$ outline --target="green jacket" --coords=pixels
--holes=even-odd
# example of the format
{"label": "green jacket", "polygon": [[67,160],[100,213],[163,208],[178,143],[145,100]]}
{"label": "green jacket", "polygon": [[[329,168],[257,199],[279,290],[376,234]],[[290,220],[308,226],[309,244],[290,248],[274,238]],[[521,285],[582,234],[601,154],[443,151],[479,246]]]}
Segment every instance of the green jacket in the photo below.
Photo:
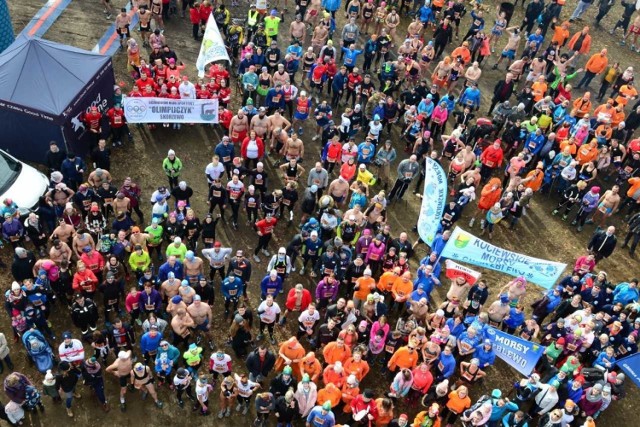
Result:
{"label": "green jacket", "polygon": [[172,177],[178,177],[180,174],[183,167],[181,160],[176,156],[173,162],[167,157],[163,160],[162,166],[167,176]]}

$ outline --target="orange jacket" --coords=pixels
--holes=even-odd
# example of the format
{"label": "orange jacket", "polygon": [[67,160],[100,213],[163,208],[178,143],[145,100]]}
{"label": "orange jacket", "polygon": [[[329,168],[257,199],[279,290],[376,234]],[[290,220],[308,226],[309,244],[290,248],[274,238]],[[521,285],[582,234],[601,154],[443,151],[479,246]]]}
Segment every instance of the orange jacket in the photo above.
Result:
{"label": "orange jacket", "polygon": [[463,62],[466,66],[471,60],[471,56],[470,52],[468,48],[464,46],[460,46],[456,48],[455,48],[451,54],[451,58],[455,60],[458,56],[462,57]]}
{"label": "orange jacket", "polygon": [[531,87],[533,95],[533,100],[536,102],[540,101],[544,96],[548,88],[548,87],[547,83],[543,82],[539,82],[537,81],[533,83]]}
{"label": "orange jacket", "polygon": [[[502,188],[500,179],[494,177],[484,186],[481,192],[481,196],[478,203],[478,208],[482,210],[487,210],[494,206],[493,205],[499,201],[502,192]],[[498,188],[494,189],[494,186]]]}
{"label": "orange jacket", "polygon": [[602,114],[607,116],[612,117],[614,112],[615,112],[615,108],[613,106],[609,106],[608,107],[606,103],[598,106],[594,111],[594,118],[598,119],[598,115]]}
{"label": "orange jacket", "polygon": [[626,116],[624,110],[619,111],[615,110],[614,114],[612,116],[611,121],[611,125],[612,127],[616,127],[623,121],[624,121]]}
{"label": "orange jacket", "polygon": [[389,370],[393,372],[398,367],[401,369],[409,369],[411,370],[417,366],[417,362],[419,357],[419,353],[415,349],[411,354],[409,352],[408,346],[403,346],[398,349],[392,356],[388,363]]}
{"label": "orange jacket", "polygon": [[638,93],[635,87],[629,86],[625,84],[625,85],[620,86],[619,91],[618,89],[619,94],[615,99],[616,103],[621,104],[626,106],[629,100],[634,97],[637,97]]}
{"label": "orange jacket", "polygon": [[375,401],[378,412],[378,415],[375,421],[375,427],[382,427],[387,426],[391,422],[394,417],[393,406],[389,411],[385,411],[382,405],[383,398],[379,398],[375,400]]}
{"label": "orange jacket", "polygon": [[471,405],[471,401],[468,395],[463,398],[459,398],[457,391],[451,391],[448,396],[449,398],[446,404],[446,407],[451,410],[460,415],[464,410],[469,409]]}
{"label": "orange jacket", "polygon": [[397,277],[393,283],[391,292],[394,298],[399,297],[404,298],[408,298],[411,294],[413,290],[413,284],[409,279],[406,283],[402,277]]}
{"label": "orange jacket", "polygon": [[592,161],[596,159],[598,155],[598,151],[597,144],[587,143],[589,144],[583,144],[578,150],[577,154],[576,159],[580,165],[582,165],[588,162]]}
{"label": "orange jacket", "polygon": [[604,71],[608,64],[608,59],[606,55],[602,57],[601,53],[597,53],[592,55],[585,65],[585,69],[593,73],[598,74]]}
{"label": "orange jacket", "polygon": [[383,292],[390,292],[395,280],[399,277],[392,271],[388,271],[381,276],[377,285],[377,289]]}
{"label": "orange jacket", "polygon": [[[584,37],[583,42],[579,51],[578,52],[582,54],[586,54],[590,51],[591,45],[591,36],[587,33]],[[572,51],[574,48],[574,46],[581,34],[581,31],[578,32],[574,34],[569,42],[569,47]]]}
{"label": "orange jacket", "polygon": [[345,362],[344,366],[344,370],[347,375],[354,374],[360,383],[368,373],[370,369],[369,365],[366,361],[362,360],[357,362],[351,357]]}
{"label": "orange jacket", "polygon": [[337,387],[342,387],[345,382],[346,382],[347,376],[344,370],[340,373],[337,373],[334,369],[335,364],[332,364],[327,366],[324,370],[323,375],[323,381],[325,385],[333,384]]}
{"label": "orange jacket", "polygon": [[[570,34],[568,29],[569,23],[567,20],[560,25],[556,25],[554,31],[552,42],[557,42],[559,46],[563,46],[566,42]],[[566,25],[567,29],[562,27]]]}
{"label": "orange jacket", "polygon": [[633,197],[633,196],[636,192],[640,191],[640,178],[636,177],[634,177],[627,180],[630,186],[627,192],[627,196],[629,197]]}
{"label": "orange jacket", "polygon": [[[282,344],[279,349],[279,353],[281,353],[286,357],[291,360],[302,359],[306,354],[305,349],[300,345],[294,349],[289,347],[289,342],[287,341]],[[282,371],[284,369],[285,365],[284,359],[278,356],[275,365],[275,371],[278,372]],[[291,366],[293,372],[300,372],[300,362],[296,363],[292,363]]]}
{"label": "orange jacket", "polygon": [[591,101],[589,99],[585,99],[582,97],[576,99],[573,103],[573,108],[576,109],[576,118],[580,118],[584,117],[584,115],[589,113],[591,109],[592,105]]}
{"label": "orange jacket", "polygon": [[563,140],[560,144],[560,152],[563,153],[568,146],[569,150],[569,153],[573,156],[575,155],[577,151],[577,147],[574,142],[573,145],[568,138],[567,140]]}
{"label": "orange jacket", "polygon": [[[423,423],[428,415],[428,411],[423,411],[419,413],[416,416],[412,425],[412,427],[422,427]],[[436,418],[431,426],[432,427],[441,427],[441,421],[440,417],[436,417]]]}
{"label": "orange jacket", "polygon": [[343,364],[351,355],[351,351],[348,346],[345,345],[341,348],[339,348],[336,341],[333,341],[326,345],[323,351],[324,361],[328,364],[332,364],[339,360]]}
{"label": "orange jacket", "polygon": [[329,382],[326,387],[318,391],[317,395],[317,399],[316,401],[317,405],[321,405],[326,402],[330,400],[332,408],[337,406],[340,402],[342,395],[341,390]]}
{"label": "orange jacket", "polygon": [[358,289],[354,291],[353,298],[356,299],[356,298],[361,301],[365,301],[368,295],[374,291],[376,287],[375,278],[363,276],[357,280],[354,288]]}
{"label": "orange jacket", "polygon": [[351,413],[352,411],[350,404],[353,399],[360,393],[360,388],[356,386],[357,387],[349,387],[346,382],[342,387],[342,402],[345,404],[343,409],[344,413]]}
{"label": "orange jacket", "polygon": [[525,188],[531,188],[535,192],[541,189],[544,177],[544,172],[540,169],[536,168],[528,173],[526,176],[526,180],[533,176],[533,179],[529,180],[525,183]]}
{"label": "orange jacket", "polygon": [[[305,358],[301,364],[301,369],[302,373],[300,376],[300,380],[305,373],[309,375],[311,381],[315,383],[316,381],[322,373],[322,366],[320,362],[315,357],[312,361]],[[298,378],[297,374],[295,378]]]}

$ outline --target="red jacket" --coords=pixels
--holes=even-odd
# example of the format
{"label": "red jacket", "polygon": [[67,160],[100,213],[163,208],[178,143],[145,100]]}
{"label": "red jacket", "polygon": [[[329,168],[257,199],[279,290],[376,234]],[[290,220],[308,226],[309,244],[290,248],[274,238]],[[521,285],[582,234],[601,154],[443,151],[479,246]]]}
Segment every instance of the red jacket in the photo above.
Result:
{"label": "red jacket", "polygon": [[86,267],[93,272],[101,272],[105,264],[102,254],[95,250],[93,250],[90,255],[87,253],[82,253],[80,259],[84,262]]}
{"label": "red jacket", "polygon": [[91,111],[84,114],[84,121],[90,129],[100,129],[100,124],[102,116],[103,115],[99,112],[91,112]]}
{"label": "red jacket", "polygon": [[204,5],[201,5],[199,9],[199,13],[200,21],[207,23],[210,16],[213,9],[210,5],[208,7],[203,4]]}
{"label": "red jacket", "polygon": [[226,109],[220,112],[219,113],[219,122],[225,129],[229,129],[231,120],[232,120],[233,116],[231,111]]}
{"label": "red jacket", "polygon": [[372,399],[368,402],[364,402],[363,394],[360,394],[352,400],[350,404],[353,414],[357,414],[359,412],[368,408],[370,413],[373,417],[374,421],[378,418],[378,411],[377,406],[374,399]]}
{"label": "red jacket", "polygon": [[197,25],[200,24],[200,14],[198,9],[192,7],[190,10],[190,21],[193,25]]}
{"label": "red jacket", "polygon": [[[257,136],[255,140],[258,147],[258,159],[262,158],[264,154],[264,144],[261,138]],[[241,145],[241,157],[246,158],[247,158],[247,148],[250,140],[251,139],[247,136],[243,141]]]}
{"label": "red jacket", "polygon": [[[297,308],[295,306],[296,304],[295,289],[293,288],[288,292],[285,305],[288,311],[293,311]],[[311,302],[312,302],[312,298],[311,294],[307,289],[303,289],[302,294],[300,306],[300,311],[306,310]]]}
{"label": "red jacket", "polygon": [[255,224],[257,228],[259,233],[263,235],[271,234],[277,223],[277,219],[273,217],[271,217],[270,221],[268,224],[266,219],[263,219],[259,221]]}
{"label": "red jacket", "polygon": [[75,292],[95,292],[97,288],[98,281],[94,273],[87,267],[83,272],[78,271],[74,274],[73,279],[73,283],[72,287]]}
{"label": "red jacket", "polygon": [[124,110],[121,108],[117,110],[114,108],[112,108],[107,111],[107,115],[109,119],[109,123],[110,127],[115,128],[119,128],[125,126],[125,121]]}
{"label": "red jacket", "polygon": [[501,147],[496,149],[492,144],[485,149],[482,153],[480,159],[483,164],[491,168],[495,168],[501,166],[503,159],[503,151]]}

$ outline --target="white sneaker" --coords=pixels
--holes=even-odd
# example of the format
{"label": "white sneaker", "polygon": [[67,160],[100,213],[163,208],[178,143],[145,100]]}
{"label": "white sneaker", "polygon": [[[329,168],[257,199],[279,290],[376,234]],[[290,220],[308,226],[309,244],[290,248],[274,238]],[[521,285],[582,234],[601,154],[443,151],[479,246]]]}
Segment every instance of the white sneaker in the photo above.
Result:
{"label": "white sneaker", "polygon": [[319,135],[315,135],[312,139],[314,141],[318,139],[319,139]]}
{"label": "white sneaker", "polygon": [[475,222],[475,218],[472,218],[469,223],[469,227],[472,228]]}
{"label": "white sneaker", "polygon": [[261,252],[267,257],[271,256],[270,255],[270,252],[268,250],[264,249]]}
{"label": "white sneaker", "polygon": [[261,260],[258,255],[254,255],[253,257],[254,261],[258,262],[259,264],[261,261]]}
{"label": "white sneaker", "polygon": [[296,271],[296,267],[294,266],[292,266],[290,271],[295,272]]}

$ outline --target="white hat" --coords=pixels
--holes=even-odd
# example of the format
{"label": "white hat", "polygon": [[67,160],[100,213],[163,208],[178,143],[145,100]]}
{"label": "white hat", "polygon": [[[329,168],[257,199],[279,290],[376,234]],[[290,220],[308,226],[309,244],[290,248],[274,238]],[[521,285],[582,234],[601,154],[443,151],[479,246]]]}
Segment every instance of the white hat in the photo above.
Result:
{"label": "white hat", "polygon": [[131,352],[129,351],[120,351],[118,354],[118,359],[122,360],[126,360],[127,359],[131,356]]}
{"label": "white hat", "polygon": [[168,154],[168,156],[175,155],[175,151],[173,149],[169,149],[168,152],[167,156]]}

